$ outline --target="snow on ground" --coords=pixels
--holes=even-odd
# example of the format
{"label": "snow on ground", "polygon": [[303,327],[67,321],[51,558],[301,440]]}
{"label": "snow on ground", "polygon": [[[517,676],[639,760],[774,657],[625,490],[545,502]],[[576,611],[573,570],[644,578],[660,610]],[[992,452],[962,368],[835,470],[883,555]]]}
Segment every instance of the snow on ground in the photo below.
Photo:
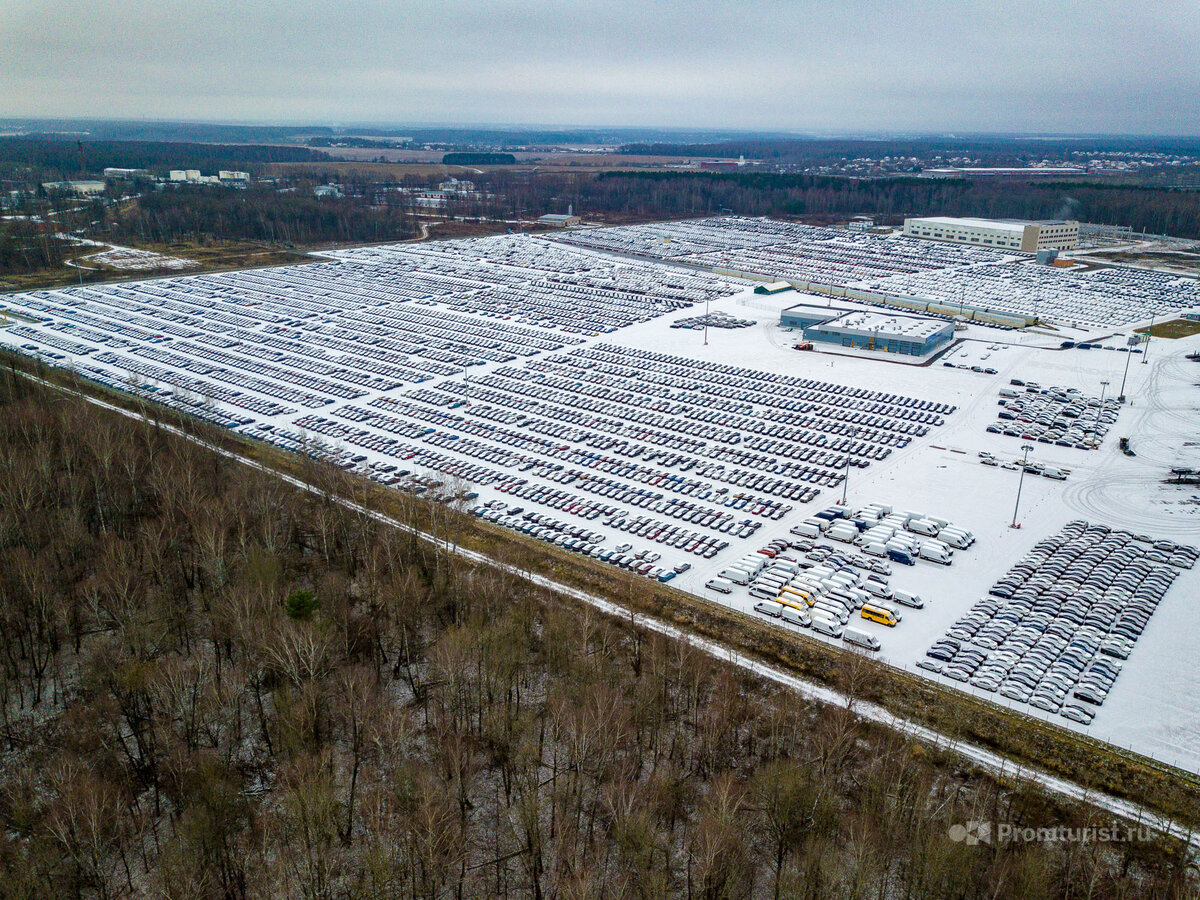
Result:
{"label": "snow on ground", "polygon": [[[1060,340],[1082,338],[1083,332],[1044,333],[1011,331],[972,325],[933,363],[828,347],[805,353],[791,348],[802,336],[778,327],[779,310],[799,302],[829,302],[793,293],[763,296],[744,286],[736,295],[712,301],[711,310],[759,321],[753,328],[731,329],[700,331],[669,328],[670,322],[702,313],[702,303],[606,334],[583,337],[583,349],[602,343],[910,396],[958,406],[945,423],[869,467],[851,469],[847,494],[851,509],[878,502],[940,516],[975,533],[978,543],[957,553],[950,568],[919,560],[913,568],[893,564],[892,586],[921,594],[929,604],[923,610],[908,610],[897,628],[854,622],[879,636],[887,662],[912,670],[928,646],[1036,542],[1077,518],[1195,545],[1200,544],[1200,488],[1163,485],[1161,481],[1186,444],[1200,436],[1200,365],[1183,357],[1200,346],[1200,337],[1153,341],[1147,354],[1135,355],[1108,349],[1061,350]],[[1194,643],[1200,631],[1200,569],[1183,571],[1157,610],[1088,732],[1094,736],[1200,773],[1200,669]],[[1109,380],[1108,396],[1117,394],[1128,362],[1127,403],[1100,449],[1092,452],[1037,443],[1030,458],[1072,471],[1066,482],[1025,475],[1017,529],[1011,529],[1019,472],[980,464],[978,453],[985,450],[1006,461],[1019,457],[1022,441],[984,431],[995,418],[998,393],[1013,377],[1101,394],[1101,381]],[[663,554],[659,565],[692,564],[672,585],[752,613],[753,602],[743,588],[725,597],[704,590],[704,583],[733,561],[786,533],[794,524],[841,497],[842,487],[824,488],[814,502],[800,503],[781,521],[768,520],[750,539],[730,538],[730,547],[710,560],[637,538],[590,520],[543,507],[540,512],[605,534],[607,548],[625,542]],[[333,406],[254,417],[257,423],[285,427],[313,411],[330,416]],[[493,487],[478,487],[479,499],[538,509]],[[0,327],[0,343],[19,346],[33,339],[28,325],[18,333]],[[414,385],[370,392],[354,403],[366,407],[374,397],[405,397]],[[471,366],[471,385],[505,365],[523,367],[522,361]],[[417,386],[436,389],[462,383],[462,374],[442,375]],[[1019,711],[1083,730],[1060,716],[1048,716],[1024,704],[1013,704]],[[1126,458],[1116,446],[1120,435],[1128,435],[1138,456]],[[567,487],[572,493],[627,509],[628,505]],[[94,362],[88,363],[122,381],[129,373]],[[382,462],[386,455],[347,444],[345,448]],[[86,328],[63,333],[73,341],[91,341]],[[943,363],[996,368],[994,376]],[[465,455],[466,460],[495,469],[498,465]],[[444,309],[435,298],[417,309]],[[472,324],[498,321],[480,316],[466,316]],[[971,687],[944,680],[946,686],[971,691]],[[454,457],[455,451],[438,445],[437,452]],[[1123,336],[1102,341],[1119,347]],[[562,333],[538,328],[550,339]],[[1008,702],[981,692],[988,701]]]}
{"label": "snow on ground", "polygon": [[72,236],[59,235],[64,239],[80,246],[92,246],[104,248],[98,252],[79,257],[69,263],[78,268],[88,268],[80,264],[86,262],[122,271],[174,270],[182,271],[195,267],[199,264],[190,259],[165,255],[150,251],[116,245],[107,244]]}

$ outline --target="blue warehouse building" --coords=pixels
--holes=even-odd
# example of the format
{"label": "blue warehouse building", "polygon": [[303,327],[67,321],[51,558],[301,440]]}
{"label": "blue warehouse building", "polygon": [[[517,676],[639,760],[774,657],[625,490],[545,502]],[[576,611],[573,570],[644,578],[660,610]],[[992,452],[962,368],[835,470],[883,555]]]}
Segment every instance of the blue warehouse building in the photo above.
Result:
{"label": "blue warehouse building", "polygon": [[951,341],[954,336],[954,323],[933,319],[869,310],[849,312],[825,307],[801,305],[784,310],[781,314],[781,326],[802,328],[805,339],[809,341],[835,344],[840,346],[917,356],[922,356]]}

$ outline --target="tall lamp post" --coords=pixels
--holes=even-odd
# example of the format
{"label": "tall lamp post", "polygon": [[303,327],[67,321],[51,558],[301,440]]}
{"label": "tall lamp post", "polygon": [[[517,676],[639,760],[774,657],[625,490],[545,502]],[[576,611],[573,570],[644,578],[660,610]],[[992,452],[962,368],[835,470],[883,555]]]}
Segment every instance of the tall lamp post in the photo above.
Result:
{"label": "tall lamp post", "polygon": [[[850,448],[847,448],[846,461],[843,488],[843,496],[841,500],[841,505],[845,506],[847,502],[848,482],[851,460]],[[849,436],[852,441],[856,437],[862,432],[856,428],[851,431]]]}
{"label": "tall lamp post", "polygon": [[1106,395],[1106,390],[1110,383],[1108,380],[1101,380],[1102,389],[1099,408],[1096,411],[1094,418],[1092,420],[1092,445],[1096,446],[1096,432],[1100,417],[1104,410],[1104,406]]}
{"label": "tall lamp post", "polygon": [[1148,360],[1148,353],[1152,336],[1152,331],[1154,324],[1154,318],[1152,318],[1146,332],[1145,345],[1143,352],[1142,364],[1147,364]]}
{"label": "tall lamp post", "polygon": [[1019,480],[1013,519],[1010,525],[1011,529],[1020,527],[1017,523],[1017,518],[1024,476],[1028,459],[1028,454],[1035,448],[1029,444],[1025,444],[1021,446],[1024,451],[1024,456]]}
{"label": "tall lamp post", "polygon": [[1126,381],[1128,373],[1130,359],[1132,355],[1132,343],[1127,343],[1126,349],[1127,353],[1126,358],[1126,362],[1119,395],[1119,401],[1123,403],[1124,402]]}
{"label": "tall lamp post", "polygon": [[708,320],[710,299],[706,297],[706,302],[705,319],[703,332],[704,336],[704,346],[708,346]]}

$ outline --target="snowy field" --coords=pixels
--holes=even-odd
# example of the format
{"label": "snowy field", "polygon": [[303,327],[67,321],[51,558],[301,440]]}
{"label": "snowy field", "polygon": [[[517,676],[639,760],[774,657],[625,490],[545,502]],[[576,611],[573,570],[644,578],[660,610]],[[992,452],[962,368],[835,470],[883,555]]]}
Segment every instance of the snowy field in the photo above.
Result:
{"label": "snowy field", "polygon": [[[1192,453],[1200,436],[1200,365],[1184,357],[1200,347],[1200,337],[1153,341],[1145,354],[1058,348],[1087,332],[1040,334],[972,326],[928,366],[840,348],[790,349],[801,335],[778,328],[779,309],[804,299],[796,294],[756,296],[749,286],[698,272],[520,236],[344,251],[314,265],[12,295],[3,304],[23,317],[0,329],[0,342],[110,385],[142,393],[280,446],[321,454],[399,489],[476,493],[467,506],[499,502],[602,536],[599,548],[657,552],[661,570],[690,566],[670,584],[752,613],[754,602],[744,587],[722,596],[703,587],[719,571],[847,495],[850,510],[875,502],[946,518],[978,538],[950,564],[892,565],[891,586],[925,597],[925,609],[908,609],[897,627],[853,621],[879,638],[885,660],[915,672],[927,649],[1036,543],[1076,519],[1200,546],[1200,489],[1163,484],[1167,469]],[[1086,732],[1200,773],[1200,668],[1194,642],[1200,628],[1199,566],[1179,573]],[[1070,472],[1065,482],[1026,474],[1016,529],[1011,528],[1019,476],[1015,469],[980,464],[980,451],[1010,463],[1024,441],[985,432],[996,416],[998,394],[1013,378],[1080,390],[1084,395],[1115,394],[1125,378],[1128,403],[1096,452],[1035,442],[1031,460]],[[756,325],[742,328],[672,329],[670,324],[702,314],[705,305]],[[1069,727],[1086,727],[956,681],[942,682]],[[647,533],[672,536],[662,543],[620,528],[639,516],[657,523]],[[1103,346],[1123,346],[1124,336],[1112,327],[1094,333]],[[946,361],[997,369],[994,375],[943,366]],[[1136,457],[1119,452],[1117,436],[1129,436]],[[686,250],[701,253],[700,234]]]}

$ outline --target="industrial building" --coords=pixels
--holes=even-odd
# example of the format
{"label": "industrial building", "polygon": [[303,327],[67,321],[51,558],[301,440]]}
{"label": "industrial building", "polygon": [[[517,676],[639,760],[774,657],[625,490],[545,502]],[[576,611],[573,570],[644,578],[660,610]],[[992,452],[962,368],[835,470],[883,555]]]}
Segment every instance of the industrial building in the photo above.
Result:
{"label": "industrial building", "polygon": [[49,193],[69,193],[79,196],[94,196],[103,194],[106,188],[106,183],[101,180],[74,180],[68,181],[46,182],[42,184],[43,189]]}
{"label": "industrial building", "polygon": [[581,224],[581,218],[569,213],[567,214],[548,214],[541,216],[537,219],[538,224],[549,225],[555,227],[566,227],[577,226]]}
{"label": "industrial building", "polygon": [[781,311],[780,326],[802,328],[804,337],[808,341],[837,344],[841,346],[918,356],[922,356],[953,339],[954,323],[921,317],[900,315],[889,312],[870,310],[847,311],[842,309],[801,304]]}
{"label": "industrial building", "polygon": [[769,295],[785,292],[793,289],[793,287],[789,282],[783,281],[773,281],[757,285],[754,289],[755,293]]}
{"label": "industrial building", "polygon": [[783,327],[801,328],[802,329],[825,322],[842,314],[848,310],[808,304],[799,304],[782,310],[779,324]]}
{"label": "industrial building", "polygon": [[937,217],[905,218],[903,234],[907,236],[1030,253],[1045,249],[1071,250],[1078,246],[1079,222],[1069,220],[1028,221],[1024,220]]}

